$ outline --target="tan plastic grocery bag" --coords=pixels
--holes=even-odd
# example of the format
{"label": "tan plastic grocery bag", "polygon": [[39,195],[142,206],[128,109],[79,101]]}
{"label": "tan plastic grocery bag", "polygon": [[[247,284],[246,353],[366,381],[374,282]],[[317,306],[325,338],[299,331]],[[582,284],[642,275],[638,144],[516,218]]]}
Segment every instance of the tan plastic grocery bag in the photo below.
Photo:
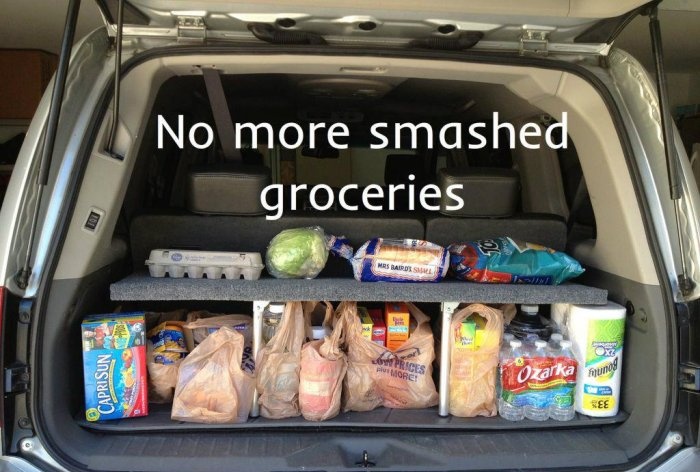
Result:
{"label": "tan plastic grocery bag", "polygon": [[253,321],[251,315],[227,314],[216,314],[205,311],[194,311],[187,314],[187,323],[184,327],[186,328],[185,337],[188,344],[188,349],[192,350],[207,337],[210,333],[223,326],[227,326],[243,334],[247,344],[252,346],[253,332]]}
{"label": "tan plastic grocery bag", "polygon": [[177,386],[174,395],[171,418],[175,420],[204,423],[234,423],[246,421],[250,411],[255,384],[254,376],[240,369],[243,353],[244,339],[241,334],[227,327],[222,327],[204,339],[180,364]]}
{"label": "tan plastic grocery bag", "polygon": [[[334,417],[339,413],[341,404],[342,383],[347,369],[347,361],[346,356],[341,347],[344,341],[344,330],[342,324],[338,324],[333,330],[330,336],[326,336],[325,339],[309,342],[304,345],[301,352],[301,360],[299,394],[299,403],[301,412],[305,419],[312,421],[323,421]],[[331,326],[333,321],[333,313],[332,306],[325,301],[326,307],[326,314],[323,326]]]}
{"label": "tan plastic grocery bag", "polygon": [[[496,397],[496,371],[498,363],[499,349],[503,326],[503,314],[500,310],[480,304],[473,304],[462,309],[453,315],[451,324],[450,349],[451,355],[450,370],[449,411],[451,415],[463,417],[484,416],[493,416],[497,414]],[[462,345],[459,341],[462,322],[476,314],[484,318],[486,322],[480,337],[480,346]]]}
{"label": "tan plastic grocery bag", "polygon": [[148,359],[147,365],[149,380],[149,388],[148,401],[154,403],[170,403],[173,397],[173,393],[177,383],[179,366],[183,359],[176,361],[171,364],[164,364],[153,362],[154,357],[152,344],[149,340],[147,343]]}
{"label": "tan plastic grocery bag", "polygon": [[285,306],[281,323],[275,334],[265,347],[258,354],[256,359],[257,371],[257,388],[259,395],[260,412],[263,417],[275,419],[300,416],[299,401],[299,375],[301,356],[301,348],[305,336],[304,317],[301,302],[287,302]]}
{"label": "tan plastic grocery bag", "polygon": [[251,374],[255,374],[255,363],[253,353],[253,320],[251,316],[247,315],[230,314],[220,315],[213,315],[205,311],[198,311],[196,312],[190,312],[187,316],[188,322],[184,325],[185,331],[185,338],[190,349],[191,350],[195,348],[210,334],[225,326],[243,335],[244,339],[244,344],[242,361],[241,366],[245,371]]}
{"label": "tan plastic grocery bag", "polygon": [[388,408],[427,408],[437,404],[438,396],[432,376],[432,365],[435,357],[433,336],[428,317],[412,304],[407,304],[412,317],[417,323],[415,330],[399,350],[393,352],[363,337],[361,333],[361,326],[357,313],[357,305],[353,302],[342,302],[337,311],[346,329],[346,336],[348,355],[348,369],[345,377],[343,393],[343,411],[368,411],[382,405]]}
{"label": "tan plastic grocery bag", "polygon": [[[179,366],[182,359],[176,361],[171,364],[166,364],[155,362],[155,354],[153,350],[153,344],[147,339],[147,367],[149,379],[148,382],[148,401],[154,403],[170,403],[173,398],[173,393],[176,386]],[[183,309],[162,313],[155,313],[149,312],[146,314],[147,326],[147,333],[152,328],[164,322],[173,321],[184,321],[187,311]]]}

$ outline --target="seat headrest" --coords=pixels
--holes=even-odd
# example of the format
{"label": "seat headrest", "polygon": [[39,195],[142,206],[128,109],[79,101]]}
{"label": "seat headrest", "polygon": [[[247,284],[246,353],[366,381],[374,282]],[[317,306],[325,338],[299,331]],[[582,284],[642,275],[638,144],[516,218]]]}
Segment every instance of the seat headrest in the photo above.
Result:
{"label": "seat headrest", "polygon": [[422,177],[424,172],[422,166],[422,160],[420,156],[409,154],[389,154],[386,158],[384,178],[385,184],[390,185],[405,184],[409,182],[408,175],[413,174],[416,178],[416,182],[422,181]]}
{"label": "seat headrest", "polygon": [[[515,170],[499,168],[444,168],[439,171],[437,180],[441,191],[441,197],[440,212],[444,215],[466,217],[509,217],[517,212],[520,190],[519,175]],[[448,196],[447,188],[453,185],[459,185],[463,187],[450,189],[450,193],[464,200],[464,205],[458,209],[447,209],[455,206],[456,202]]]}
{"label": "seat headrest", "polygon": [[190,212],[206,214],[243,215],[259,215],[267,213],[259,199],[265,187],[271,183],[271,174],[269,168],[262,166],[254,166],[237,163],[219,163],[211,165],[194,166],[190,169],[187,180],[187,207]]}

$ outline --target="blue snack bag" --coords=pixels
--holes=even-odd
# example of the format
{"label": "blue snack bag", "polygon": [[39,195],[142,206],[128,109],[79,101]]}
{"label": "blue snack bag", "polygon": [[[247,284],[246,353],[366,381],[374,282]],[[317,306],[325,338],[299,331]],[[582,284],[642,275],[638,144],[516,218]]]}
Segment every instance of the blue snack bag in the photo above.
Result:
{"label": "blue snack bag", "polygon": [[564,253],[536,244],[520,242],[507,237],[500,237],[464,243],[454,243],[447,248],[450,254],[450,272],[455,278],[480,283],[519,283],[541,285],[558,285],[581,274],[585,271],[576,260]]}

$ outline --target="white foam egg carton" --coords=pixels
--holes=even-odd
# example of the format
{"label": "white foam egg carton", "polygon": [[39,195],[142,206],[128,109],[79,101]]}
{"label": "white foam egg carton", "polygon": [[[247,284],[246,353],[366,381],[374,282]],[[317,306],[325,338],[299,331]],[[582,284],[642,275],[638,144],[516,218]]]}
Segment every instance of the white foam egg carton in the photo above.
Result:
{"label": "white foam egg carton", "polygon": [[264,267],[260,253],[246,252],[222,252],[164,249],[155,249],[150,252],[149,259],[144,263],[149,267],[149,272],[152,277],[164,277],[181,278],[186,275],[190,278],[201,278],[206,275],[207,279],[218,279],[224,277],[228,279],[238,279],[242,277],[246,280],[258,280]]}

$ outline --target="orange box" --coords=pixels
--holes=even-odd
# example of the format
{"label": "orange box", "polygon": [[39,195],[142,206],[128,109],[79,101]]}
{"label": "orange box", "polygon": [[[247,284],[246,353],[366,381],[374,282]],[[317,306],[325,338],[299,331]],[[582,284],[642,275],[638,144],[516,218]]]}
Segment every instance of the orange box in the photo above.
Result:
{"label": "orange box", "polygon": [[387,349],[394,351],[398,349],[408,340],[409,336],[410,313],[406,304],[402,302],[386,302],[385,307],[386,339],[386,345]]}

